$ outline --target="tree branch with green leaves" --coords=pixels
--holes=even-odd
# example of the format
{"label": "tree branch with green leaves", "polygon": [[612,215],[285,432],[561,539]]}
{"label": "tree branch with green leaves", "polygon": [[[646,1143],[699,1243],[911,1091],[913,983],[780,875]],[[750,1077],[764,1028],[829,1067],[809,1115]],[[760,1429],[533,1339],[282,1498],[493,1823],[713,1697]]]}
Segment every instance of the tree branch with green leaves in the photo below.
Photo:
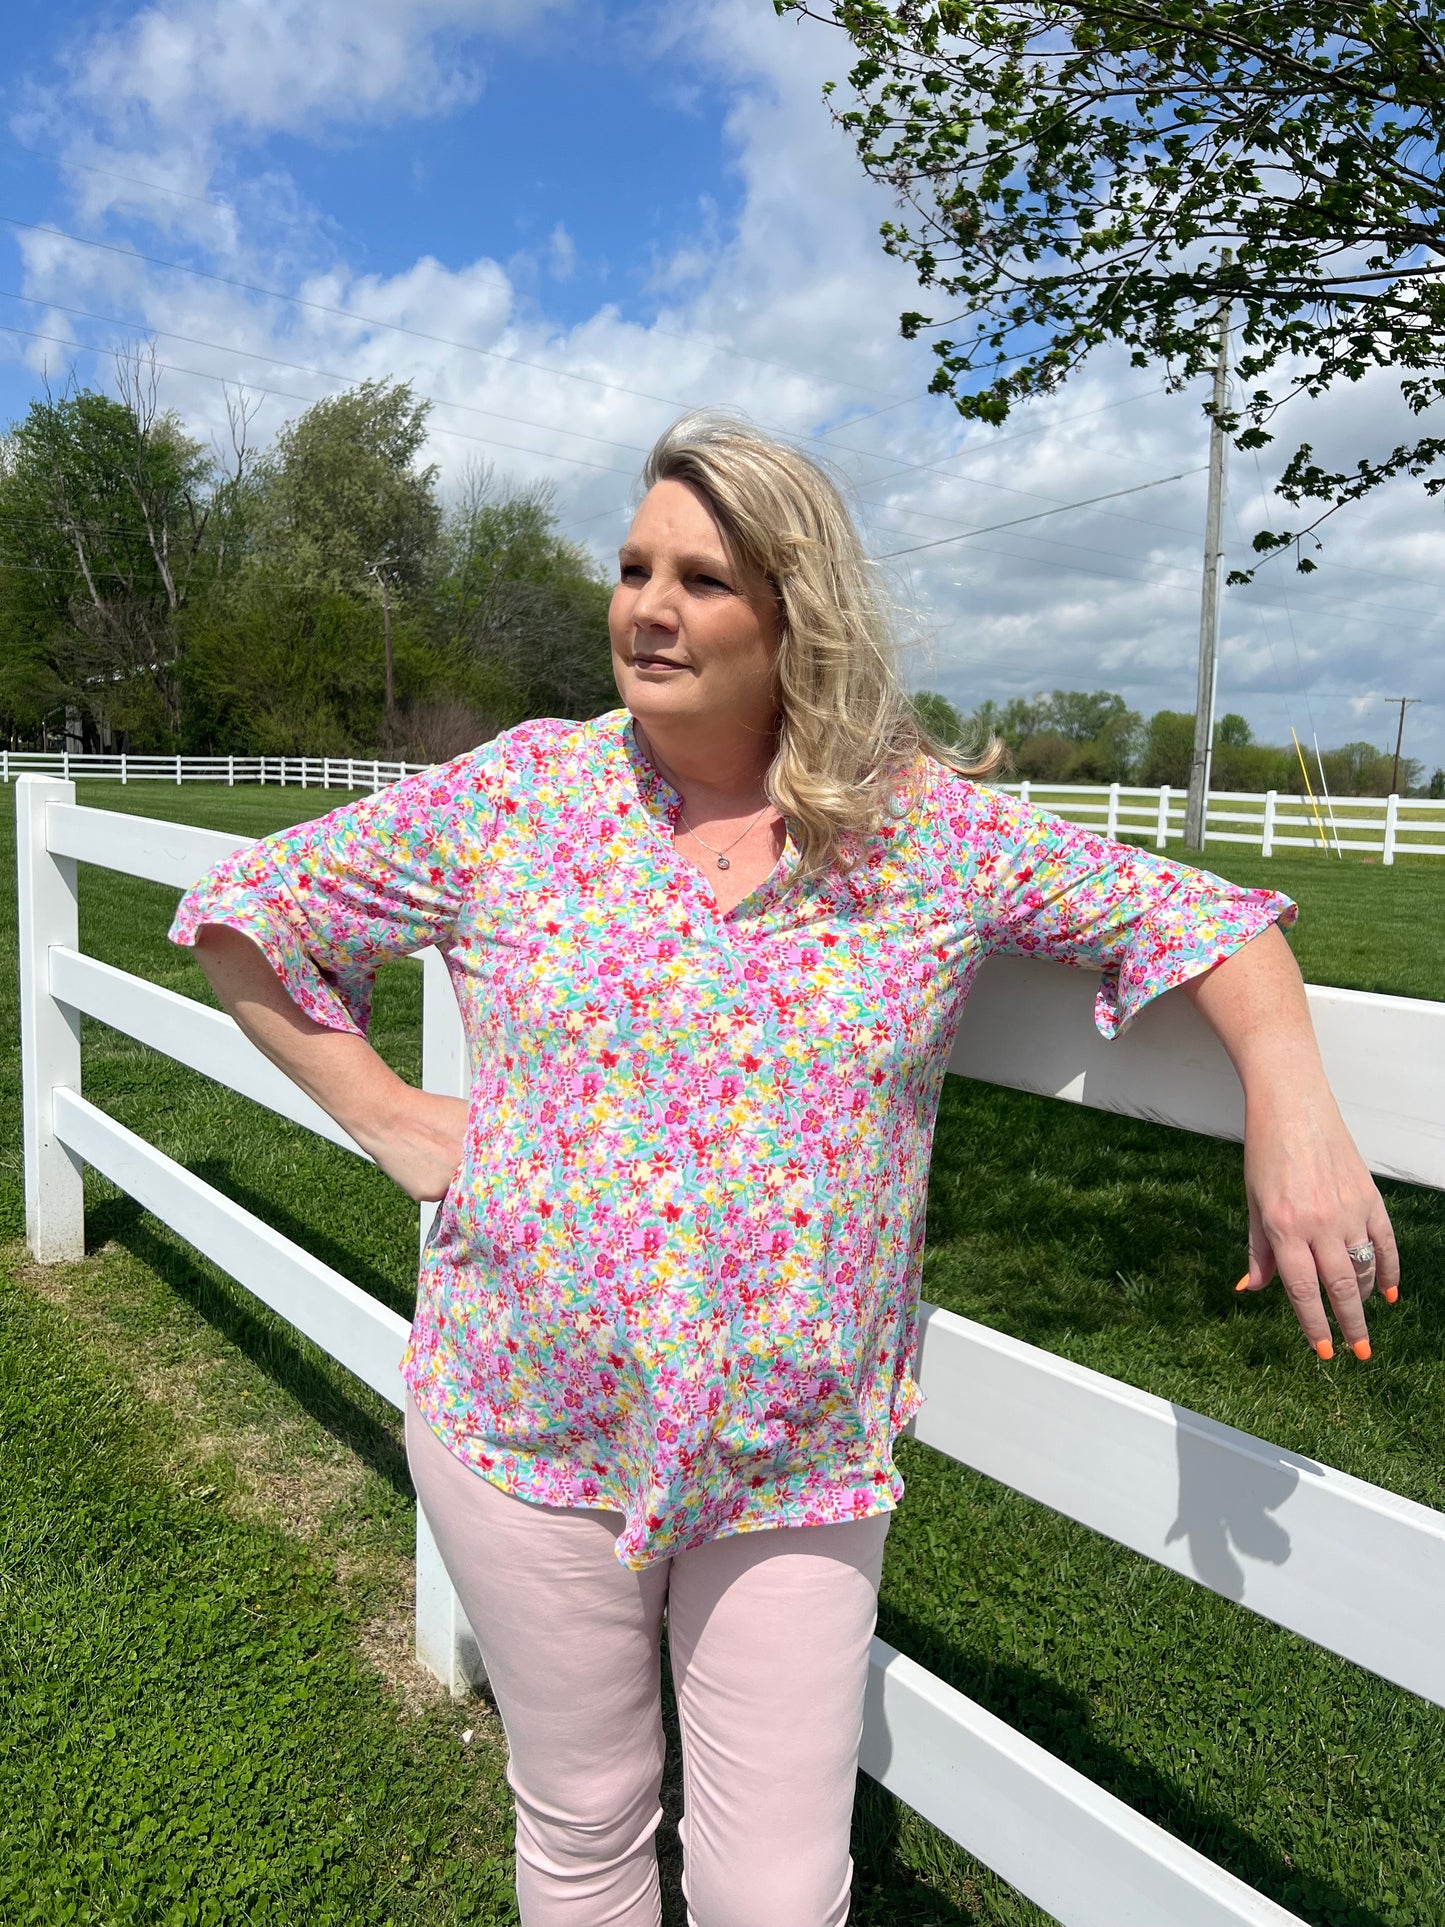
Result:
{"label": "tree branch with green leaves", "polygon": [[826,88],[836,122],[854,141],[866,172],[896,194],[901,214],[880,229],[886,251],[908,262],[945,311],[902,315],[905,337],[935,332],[933,392],[951,396],[963,417],[999,424],[1019,403],[1054,390],[1106,343],[1124,346],[1135,366],[1163,365],[1168,385],[1179,389],[1214,365],[1220,303],[1230,304],[1241,396],[1222,420],[1239,448],[1255,450],[1273,440],[1275,418],[1287,403],[1390,368],[1421,433],[1344,468],[1329,467],[1304,443],[1286,461],[1277,492],[1311,514],[1301,527],[1260,531],[1253,544],[1260,556],[1299,542],[1335,511],[1402,474],[1420,479],[1432,497],[1445,487],[1445,436],[1425,419],[1445,397],[1445,4],[1440,0],[1244,0],[902,0],[775,0],[776,9],[838,28],[850,44],[846,89]]}

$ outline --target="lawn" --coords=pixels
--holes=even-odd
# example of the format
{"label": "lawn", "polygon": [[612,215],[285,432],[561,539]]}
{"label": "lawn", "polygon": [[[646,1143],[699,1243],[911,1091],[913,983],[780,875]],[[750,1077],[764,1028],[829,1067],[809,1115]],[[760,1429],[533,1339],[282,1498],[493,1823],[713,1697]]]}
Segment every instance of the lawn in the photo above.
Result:
{"label": "lawn", "polygon": [[[0,1740],[11,1797],[0,1811],[0,1921],[12,1923],[357,1923],[507,1923],[509,1825],[497,1723],[484,1699],[453,1707],[429,1689],[405,1658],[412,1510],[395,1414],[100,1180],[90,1178],[88,1260],[40,1273],[23,1258],[13,1008],[6,1010],[0,1232],[8,1239],[0,1370],[7,1476],[0,1494],[6,1597],[0,1692],[16,1709]],[[879,1623],[883,1636],[1318,1927],[1436,1927],[1445,1913],[1445,1715],[915,1445],[903,1444],[908,1496],[890,1535]],[[1445,1268],[1445,1200],[1400,1186],[1389,1192],[1407,1268],[1401,1305],[1375,1318],[1376,1359],[1319,1364],[1297,1334],[1278,1294],[1237,1302],[1243,1235],[1238,1148],[950,1078],[938,1124],[924,1290],[934,1301],[1437,1507],[1445,1505],[1445,1310],[1432,1286]],[[369,1167],[89,1022],[86,1026],[86,1094],[391,1305],[410,1306],[415,1211]],[[1312,980],[1445,999],[1445,869],[1209,853],[1225,874],[1286,889],[1303,906],[1294,944]],[[856,1922],[1021,1927],[1044,1916],[866,1781],[856,1818]],[[84,947],[193,995],[206,994],[196,967],[163,940],[175,893],[88,870],[82,880]],[[284,791],[144,788],[83,784],[83,802],[259,833],[342,799]],[[419,970],[402,964],[382,973],[375,1039],[397,1068],[416,1074]],[[2,915],[14,916],[7,792]]]}

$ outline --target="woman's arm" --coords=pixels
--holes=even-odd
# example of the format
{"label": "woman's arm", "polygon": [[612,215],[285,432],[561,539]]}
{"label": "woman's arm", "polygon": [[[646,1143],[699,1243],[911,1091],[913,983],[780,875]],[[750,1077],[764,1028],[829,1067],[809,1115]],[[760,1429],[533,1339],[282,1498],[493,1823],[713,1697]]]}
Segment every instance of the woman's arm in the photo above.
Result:
{"label": "woman's arm", "polygon": [[444,1194],[462,1159],[468,1108],[463,1100],[420,1091],[395,1074],[362,1036],[322,1026],[302,1012],[290,998],[258,945],[235,929],[219,924],[202,925],[194,951],[222,1006],[254,1044],[319,1105],[364,1149],[387,1175],[415,1200],[436,1200]]}
{"label": "woman's arm", "polygon": [[[1239,1288],[1262,1289],[1278,1271],[1304,1333],[1323,1358],[1333,1350],[1320,1287],[1327,1293],[1342,1332],[1360,1358],[1370,1356],[1363,1306],[1377,1283],[1390,1303],[1398,1296],[1399,1264],[1393,1232],[1383,1201],[1347,1130],[1324,1074],[1298,967],[1280,931],[1272,926],[1238,948],[1220,964],[1181,986],[1219,1036],[1240,1078],[1246,1101],[1245,1178],[1250,1224],[1248,1273]],[[1375,1248],[1375,1264],[1357,1266],[1346,1247],[1371,1242]]]}

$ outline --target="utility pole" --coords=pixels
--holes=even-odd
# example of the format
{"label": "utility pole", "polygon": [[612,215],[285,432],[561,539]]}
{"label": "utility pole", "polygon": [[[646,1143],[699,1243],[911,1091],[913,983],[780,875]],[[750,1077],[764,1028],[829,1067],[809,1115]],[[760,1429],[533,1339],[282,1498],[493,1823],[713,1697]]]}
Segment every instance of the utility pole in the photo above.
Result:
{"label": "utility pole", "polygon": [[1391,785],[1391,794],[1398,794],[1403,731],[1406,708],[1422,700],[1417,698],[1402,697],[1385,699],[1389,703],[1399,704],[1400,714]]}
{"label": "utility pole", "polygon": [[[1218,311],[1218,349],[1214,377],[1208,489],[1194,739],[1187,799],[1184,838],[1186,848],[1197,851],[1204,847],[1207,800],[1212,760],[1217,653],[1219,583],[1223,548],[1222,529],[1226,444],[1221,418],[1227,403],[1229,356],[1229,301],[1221,300]],[[1232,252],[1223,250],[1220,265],[1228,265]]]}

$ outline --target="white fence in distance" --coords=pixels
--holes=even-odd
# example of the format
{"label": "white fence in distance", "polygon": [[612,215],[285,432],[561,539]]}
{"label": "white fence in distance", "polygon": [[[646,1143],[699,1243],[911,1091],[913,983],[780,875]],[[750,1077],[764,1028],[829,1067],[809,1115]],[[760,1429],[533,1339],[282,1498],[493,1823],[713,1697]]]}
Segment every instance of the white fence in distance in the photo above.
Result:
{"label": "white fence in distance", "polygon": [[[1313,798],[1272,790],[1264,793],[1211,791],[1207,799],[1204,845],[1236,845],[1255,849],[1267,858],[1280,849],[1312,849],[1336,856],[1378,854],[1385,865],[1392,865],[1397,855],[1445,856],[1445,800],[1402,796]],[[1161,850],[1170,842],[1183,842],[1187,792],[1167,787],[1056,785],[1026,780],[997,786],[1052,812],[1113,836],[1148,841]],[[1423,836],[1440,837],[1438,842],[1420,842]]]}
{"label": "white fence in distance", "polygon": [[[1392,865],[1397,854],[1445,856],[1445,801],[1397,796],[1332,798],[1328,803],[1287,792],[1211,792],[1207,800],[1204,845],[1244,845],[1270,857],[1277,849],[1304,848],[1380,855],[1383,864]],[[358,757],[180,756],[0,750],[0,782],[8,783],[24,774],[52,774],[68,781],[89,778],[134,782],[251,784],[373,792],[427,766],[419,764]],[[1025,780],[997,786],[1066,818],[1115,836],[1151,841],[1160,848],[1183,839],[1186,799],[1184,791],[1116,784],[1104,786],[1049,784]],[[1439,836],[1440,842],[1419,842],[1421,836]]]}
{"label": "white fence in distance", "polygon": [[54,775],[64,780],[103,779],[128,784],[154,781],[180,786],[186,782],[375,791],[428,766],[391,759],[362,757],[161,755],[124,752],[47,752],[0,749],[0,782],[9,783],[27,774]]}
{"label": "white fence in distance", "polygon": [[[925,1305],[918,1375],[928,1400],[913,1426],[919,1440],[1437,1704],[1445,1705],[1445,1516],[940,1309]],[[83,1255],[82,1165],[90,1163],[397,1407],[406,1321],[88,1102],[81,1093],[80,1015],[92,1016],[363,1156],[221,1013],[83,955],[78,945],[78,861],[183,888],[247,838],[76,807],[73,784],[30,776],[20,787],[18,821],[27,1232],[37,1261],[67,1261]],[[881,1641],[874,1642],[862,1755],[864,1768],[1068,1927],[1300,1926],[1293,1917]],[[981,974],[950,1061],[952,1071],[1217,1135],[1239,1136],[1242,1108],[1227,1058],[1186,1000],[1161,999],[1114,1045],[1104,1045],[1088,1019],[1095,981],[1087,974],[1018,959],[992,959]],[[1445,1189],[1445,1084],[1429,1070],[1445,1059],[1445,1005],[1310,988],[1330,1077],[1372,1169]],[[458,1694],[480,1679],[480,1655],[419,1516],[416,1631],[420,1659]],[[467,1078],[462,1030],[442,957],[424,953],[423,1081],[427,1088],[464,1094]]]}

